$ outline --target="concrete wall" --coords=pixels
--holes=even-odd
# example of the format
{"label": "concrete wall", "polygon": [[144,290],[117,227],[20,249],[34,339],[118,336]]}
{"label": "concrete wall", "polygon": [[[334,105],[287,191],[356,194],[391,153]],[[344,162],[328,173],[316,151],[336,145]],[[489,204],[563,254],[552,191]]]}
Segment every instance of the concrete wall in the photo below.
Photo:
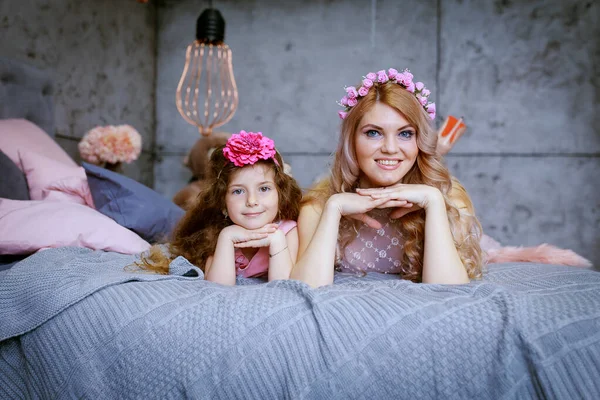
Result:
{"label": "concrete wall", "polygon": [[[424,1],[360,0],[253,1],[229,0],[213,2],[227,20],[226,42],[232,48],[240,101],[236,116],[223,128],[227,131],[258,130],[274,138],[300,183],[305,187],[326,170],[336,140],[339,124],[336,101],[343,95],[343,86],[356,84],[365,72],[393,66],[399,69],[407,66],[432,89],[441,119],[448,114],[465,116],[470,129],[448,157],[448,165],[471,193],[486,232],[506,245],[532,245],[546,242],[575,250],[600,265],[600,185],[599,76],[600,5],[596,2],[552,0],[522,1],[430,0]],[[198,137],[197,130],[180,117],[175,106],[175,90],[184,65],[185,47],[194,40],[196,18],[209,2],[164,0],[158,5],[157,70],[157,149],[160,155],[155,167],[155,188],[169,197],[188,181],[190,174],[181,164],[181,159]]]}
{"label": "concrete wall", "polygon": [[125,167],[126,174],[148,185],[153,185],[154,177],[152,152],[155,128],[155,54],[156,44],[155,33],[156,21],[155,6],[151,4],[141,4],[133,0],[0,0],[0,55],[28,62],[39,67],[52,70],[55,78],[55,99],[57,141],[78,161],[77,143],[87,130],[99,125],[128,123],[135,127],[143,137],[143,154],[136,162]]}

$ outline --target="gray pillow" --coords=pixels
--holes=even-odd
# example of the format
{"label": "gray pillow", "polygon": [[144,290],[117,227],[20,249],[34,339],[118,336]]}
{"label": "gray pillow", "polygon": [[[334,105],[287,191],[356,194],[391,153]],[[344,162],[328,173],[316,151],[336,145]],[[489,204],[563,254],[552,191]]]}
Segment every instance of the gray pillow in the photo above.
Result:
{"label": "gray pillow", "polygon": [[134,180],[118,173],[84,162],[82,164],[86,172],[90,189],[97,211],[111,218],[121,225],[134,231],[144,239],[152,243],[168,239],[174,227],[184,214],[185,211],[157,192]]}
{"label": "gray pillow", "polygon": [[30,200],[29,191],[25,176],[24,174],[10,158],[0,150],[0,171],[2,171],[2,177],[0,180],[0,198],[5,198],[15,200]]}

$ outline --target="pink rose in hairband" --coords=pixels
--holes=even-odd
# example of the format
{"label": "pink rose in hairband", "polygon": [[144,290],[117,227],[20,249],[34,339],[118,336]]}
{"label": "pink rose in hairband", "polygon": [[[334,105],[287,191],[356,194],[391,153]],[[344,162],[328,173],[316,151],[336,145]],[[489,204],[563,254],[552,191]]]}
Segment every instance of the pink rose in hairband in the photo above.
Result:
{"label": "pink rose in hairband", "polygon": [[389,79],[393,79],[398,75],[398,71],[397,70],[393,68],[389,68],[388,71],[388,75]]}
{"label": "pink rose in hairband", "polygon": [[389,79],[385,72],[385,70],[380,70],[382,71],[378,71],[377,76],[377,81],[380,83],[386,83]]}
{"label": "pink rose in hairband", "polygon": [[399,84],[400,82],[403,86],[408,87],[412,82],[412,77],[414,76],[407,71],[400,73],[396,78]]}
{"label": "pink rose in hairband", "polygon": [[430,91],[428,89],[424,88],[421,93],[422,93],[423,96],[429,97],[430,93]]}
{"label": "pink rose in hairband", "polygon": [[277,165],[275,157],[276,153],[273,140],[263,136],[261,132],[255,133],[242,130],[239,134],[232,134],[223,150],[224,156],[238,167],[242,167],[245,165],[252,165],[261,160],[273,159]]}
{"label": "pink rose in hairband", "polygon": [[424,83],[422,82],[416,82],[415,86],[416,90],[421,91],[422,91],[424,87]]}
{"label": "pink rose in hairband", "polygon": [[417,94],[417,98],[419,102],[422,106],[426,106],[426,105],[428,101],[427,97],[422,96],[418,95]]}
{"label": "pink rose in hairband", "polygon": [[338,111],[338,116],[339,114],[340,119],[345,119],[348,113],[344,111]]}
{"label": "pink rose in hairband", "polygon": [[366,78],[362,80],[363,87],[364,87],[368,89],[372,87],[373,85],[373,81],[370,79]]}
{"label": "pink rose in hairband", "polygon": [[346,88],[347,96],[350,99],[354,99],[357,97],[358,93],[355,87],[351,86]]}
{"label": "pink rose in hairband", "polygon": [[344,106],[347,106],[348,104],[348,98],[349,97],[345,96],[340,100],[340,104]]}
{"label": "pink rose in hairband", "polygon": [[436,107],[435,103],[430,103],[425,106],[425,108],[429,115],[432,120],[435,119],[436,113]]}
{"label": "pink rose in hairband", "polygon": [[358,94],[363,97],[367,95],[369,89],[363,86],[361,86],[358,90]]}
{"label": "pink rose in hairband", "polygon": [[377,77],[376,73],[370,72],[366,75],[366,78],[372,81],[374,81]]}
{"label": "pink rose in hairband", "polygon": [[350,107],[354,107],[358,102],[359,101],[355,98],[352,98],[348,99],[348,106]]}
{"label": "pink rose in hairband", "polygon": [[411,81],[406,88],[406,90],[412,93],[416,92],[415,91],[415,86],[414,82]]}

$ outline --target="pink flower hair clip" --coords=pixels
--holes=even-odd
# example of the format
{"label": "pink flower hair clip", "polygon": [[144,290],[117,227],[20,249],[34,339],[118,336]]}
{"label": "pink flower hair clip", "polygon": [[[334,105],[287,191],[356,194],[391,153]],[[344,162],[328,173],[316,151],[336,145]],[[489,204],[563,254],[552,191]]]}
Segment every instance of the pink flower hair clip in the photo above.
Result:
{"label": "pink flower hair clip", "polygon": [[245,165],[252,165],[261,160],[273,159],[275,164],[279,166],[279,164],[275,157],[276,152],[273,139],[263,136],[261,132],[247,132],[243,130],[238,134],[233,134],[228,140],[223,150],[224,156],[236,166],[241,168]]}
{"label": "pink flower hair clip", "polygon": [[370,72],[363,77],[362,84],[358,89],[354,86],[346,87],[345,88],[347,94],[337,103],[346,109],[337,112],[341,120],[345,118],[350,110],[357,104],[359,99],[367,95],[372,86],[379,84],[384,84],[388,82],[396,83],[415,95],[421,105],[429,115],[432,120],[436,117],[436,108],[435,103],[428,101],[430,92],[422,82],[413,82],[413,76],[407,68],[401,72],[391,68],[387,71],[381,70],[376,73]]}

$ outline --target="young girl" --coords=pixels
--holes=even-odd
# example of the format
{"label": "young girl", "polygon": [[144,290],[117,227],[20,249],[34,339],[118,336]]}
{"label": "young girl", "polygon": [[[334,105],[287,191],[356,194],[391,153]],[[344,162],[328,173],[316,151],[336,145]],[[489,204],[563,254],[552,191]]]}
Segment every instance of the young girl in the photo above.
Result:
{"label": "young girl", "polygon": [[481,228],[476,216],[459,210],[469,208],[471,199],[456,196],[452,177],[436,152],[437,137],[431,122],[435,115],[435,104],[429,101],[430,92],[422,82],[413,81],[413,75],[407,70],[400,72],[391,69],[367,74],[359,87],[348,87],[340,103],[346,109],[339,112],[342,122],[340,137],[330,178],[320,184],[304,199],[299,218],[299,257],[290,278],[303,280],[314,287],[333,283],[334,268],[343,271],[395,273],[406,279],[428,283],[464,283],[481,276],[483,257],[480,245]]}
{"label": "young girl", "polygon": [[165,256],[158,246],[154,246],[147,257],[142,258],[143,267],[164,274],[168,273],[169,262],[177,256],[182,256],[203,270],[206,280],[234,286],[237,274],[248,278],[268,275],[268,280],[288,279],[297,256],[298,240],[296,225],[302,193],[296,181],[284,172],[283,159],[275,149],[273,141],[259,133],[241,131],[230,138],[226,145],[215,149],[211,155],[207,189],[201,192],[197,200],[180,221],[173,234],[173,239],[168,246],[170,257]]}

